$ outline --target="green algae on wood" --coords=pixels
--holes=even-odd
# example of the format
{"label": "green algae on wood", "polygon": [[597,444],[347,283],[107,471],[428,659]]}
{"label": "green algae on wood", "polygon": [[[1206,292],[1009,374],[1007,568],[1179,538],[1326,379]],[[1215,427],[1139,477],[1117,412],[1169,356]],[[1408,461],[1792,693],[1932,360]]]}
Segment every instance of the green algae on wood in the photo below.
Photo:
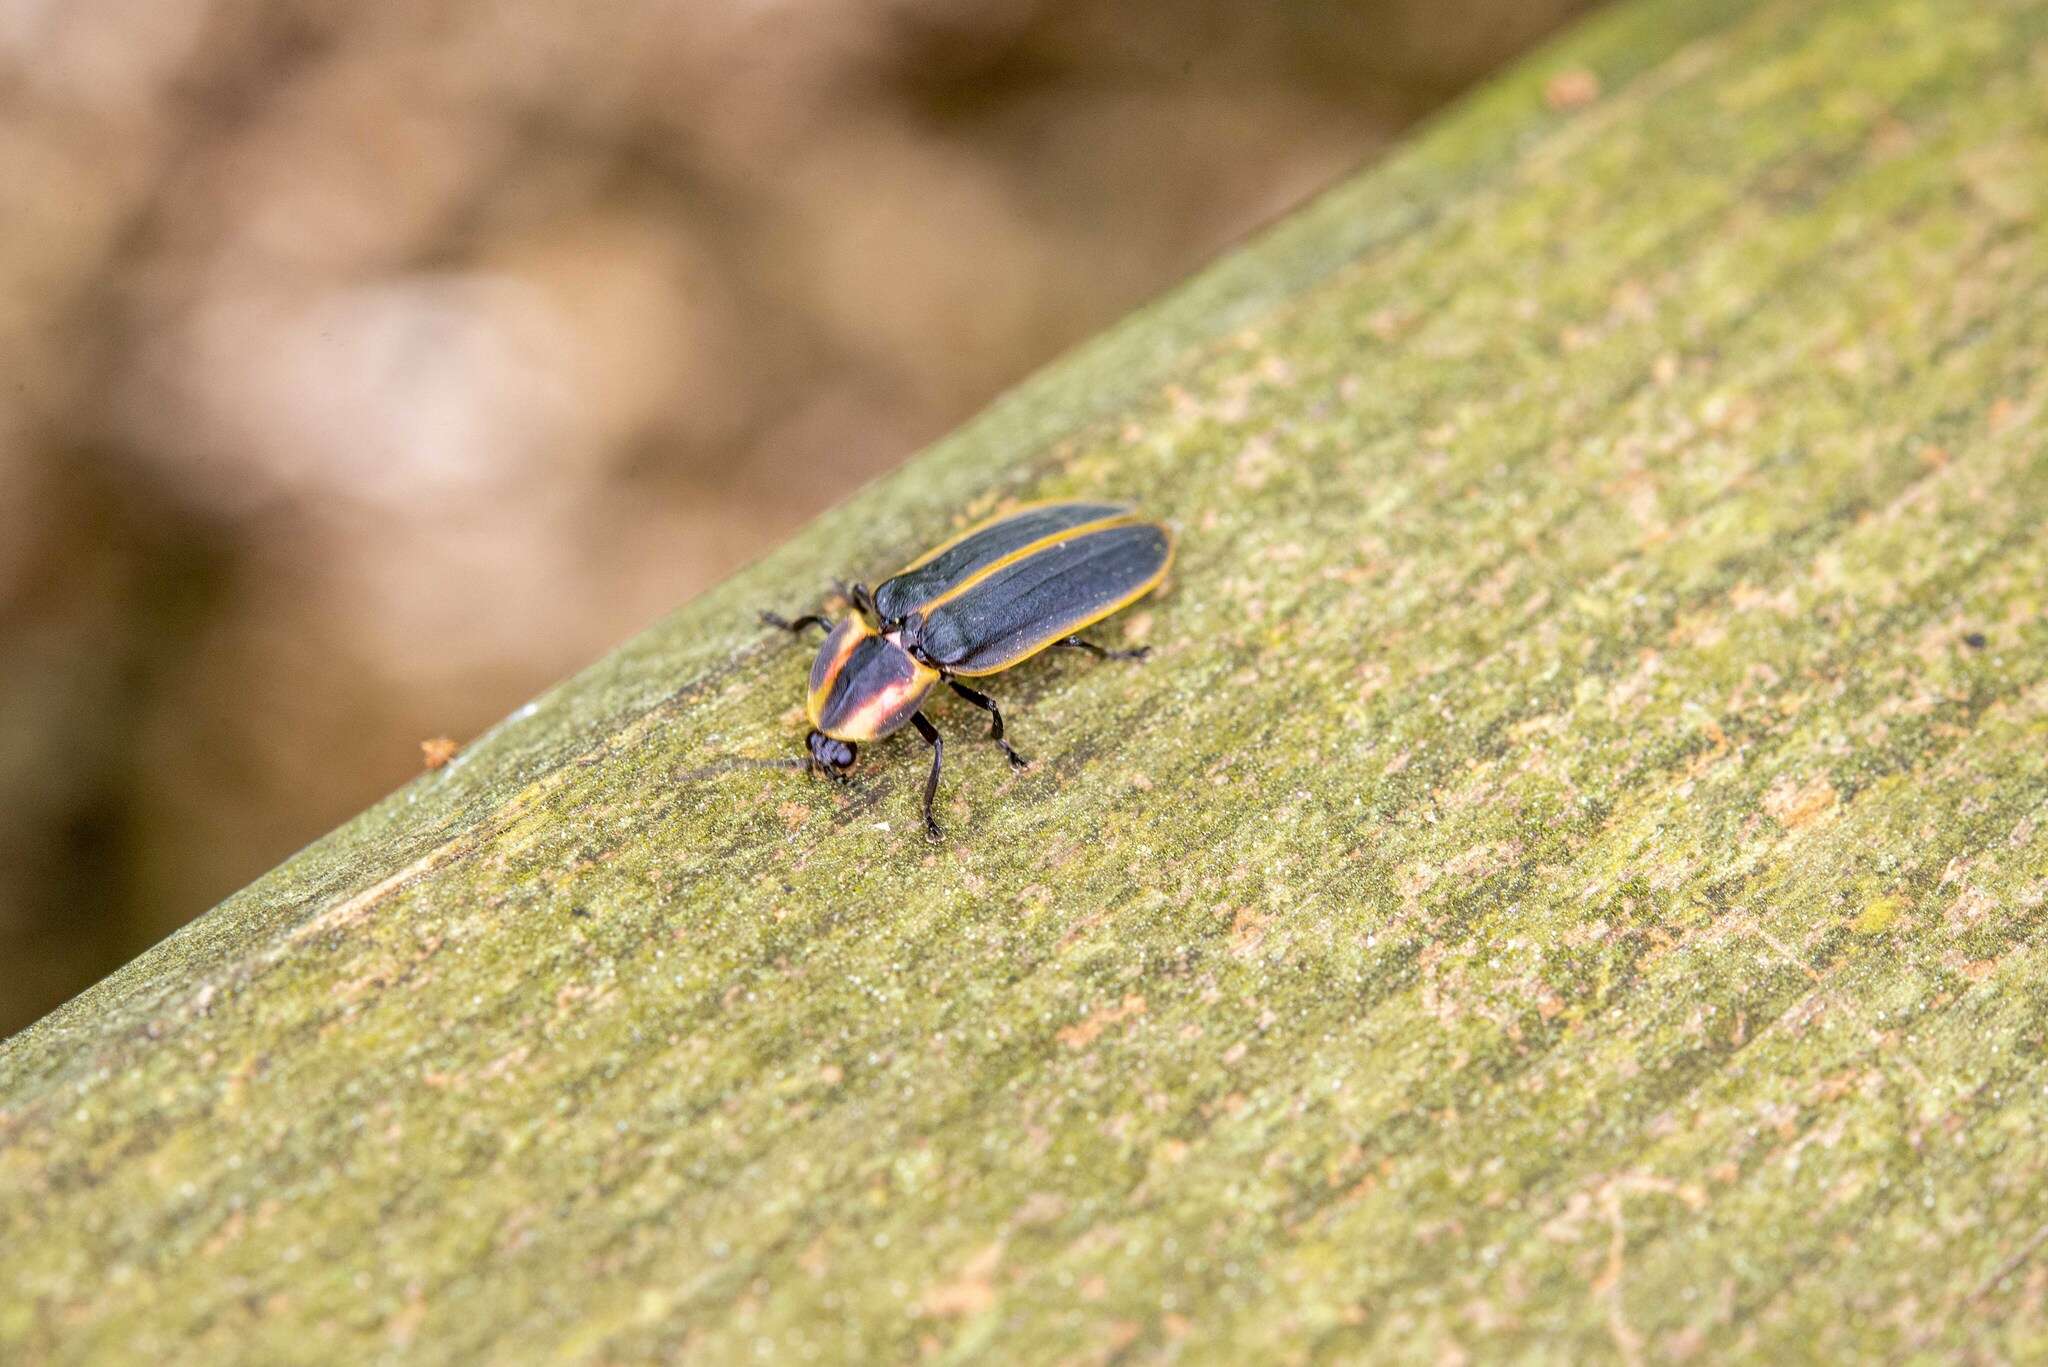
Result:
{"label": "green algae on wood", "polygon": [[[14,1360],[550,1357],[584,1361],[1331,1357],[2037,1356],[2047,1350],[2048,824],[2048,336],[2048,4],[1641,2],[1620,6],[1181,291],[1023,387],[953,438],[0,1049],[0,1356]],[[941,851],[917,828],[918,747],[877,746],[854,793],[717,761],[792,752],[805,654],[755,629],[751,609],[813,597],[828,573],[871,573],[1007,497],[1128,497],[1183,533],[1173,582],[1123,624],[1155,648],[1143,670],[1031,665],[998,694],[1034,769],[1014,776],[957,707]],[[1553,110],[1545,84],[1583,69],[1600,98]]]}

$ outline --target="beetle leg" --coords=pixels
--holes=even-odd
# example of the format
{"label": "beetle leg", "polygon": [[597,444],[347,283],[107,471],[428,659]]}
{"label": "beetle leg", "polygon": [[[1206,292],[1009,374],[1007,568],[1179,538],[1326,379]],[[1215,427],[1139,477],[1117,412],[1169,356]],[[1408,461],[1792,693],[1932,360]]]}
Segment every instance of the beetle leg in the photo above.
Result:
{"label": "beetle leg", "polygon": [[1004,737],[1004,724],[1001,712],[992,698],[949,678],[949,686],[961,697],[971,704],[988,712],[993,720],[989,736],[1005,753],[1013,767],[1021,769],[1028,765],[1028,761],[1016,751]]}
{"label": "beetle leg", "polygon": [[848,583],[836,579],[832,581],[837,592],[857,611],[871,620],[879,623],[881,619],[871,591],[864,583]]}
{"label": "beetle leg", "polygon": [[923,797],[923,816],[928,837],[935,841],[943,837],[933,812],[943,757],[943,740],[937,728],[920,713],[913,714],[911,720],[920,735],[933,749],[932,761]]}
{"label": "beetle leg", "polygon": [[827,618],[817,614],[808,614],[792,619],[787,619],[773,612],[762,611],[757,614],[762,624],[796,634],[800,633],[808,627],[815,626],[829,632],[831,624]]}
{"label": "beetle leg", "polygon": [[1102,659],[1142,661],[1150,654],[1150,647],[1143,646],[1127,650],[1109,650],[1076,636],[1071,636],[1054,643],[1058,647],[1080,650]]}

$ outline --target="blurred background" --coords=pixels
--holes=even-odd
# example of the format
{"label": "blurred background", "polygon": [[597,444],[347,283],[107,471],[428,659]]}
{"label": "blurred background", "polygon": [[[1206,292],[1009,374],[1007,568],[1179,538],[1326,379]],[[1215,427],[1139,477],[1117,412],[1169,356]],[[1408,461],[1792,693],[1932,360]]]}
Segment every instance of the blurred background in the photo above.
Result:
{"label": "blurred background", "polygon": [[0,1035],[25,1024],[417,772],[429,737],[468,738],[958,422],[1004,387],[1372,155],[1405,127],[1585,7],[1588,0],[1353,0],[1276,5],[1210,0],[259,0],[0,0]]}

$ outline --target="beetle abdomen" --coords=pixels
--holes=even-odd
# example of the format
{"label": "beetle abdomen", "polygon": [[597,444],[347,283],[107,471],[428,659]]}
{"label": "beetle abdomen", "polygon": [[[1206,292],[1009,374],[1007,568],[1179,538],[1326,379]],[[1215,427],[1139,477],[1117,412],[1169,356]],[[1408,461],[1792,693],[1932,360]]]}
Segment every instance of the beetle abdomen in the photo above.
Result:
{"label": "beetle abdomen", "polygon": [[1015,556],[1036,544],[1085,527],[1131,521],[1132,511],[1126,504],[1076,503],[1033,504],[977,525],[928,552],[875,590],[876,608],[885,620],[897,620],[925,606],[1006,557]]}
{"label": "beetle abdomen", "polygon": [[933,603],[924,613],[918,639],[928,659],[952,673],[971,676],[993,673],[1011,666],[1127,605],[1158,584],[1171,558],[1171,542],[1164,528],[1154,524],[1128,522],[1080,533],[1001,565]]}

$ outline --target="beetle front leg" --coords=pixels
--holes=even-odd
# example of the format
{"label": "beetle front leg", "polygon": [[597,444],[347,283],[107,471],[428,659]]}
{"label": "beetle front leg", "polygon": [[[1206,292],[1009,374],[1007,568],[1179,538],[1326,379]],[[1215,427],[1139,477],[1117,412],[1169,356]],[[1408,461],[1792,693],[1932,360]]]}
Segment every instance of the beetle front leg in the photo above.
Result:
{"label": "beetle front leg", "polygon": [[942,765],[943,741],[938,729],[920,713],[913,714],[911,719],[919,734],[933,749],[932,761],[923,797],[923,817],[928,837],[935,841],[942,839],[942,832],[934,816],[934,805]]}
{"label": "beetle front leg", "polygon": [[1004,737],[1004,723],[1001,712],[992,698],[954,680],[948,679],[949,686],[961,697],[971,704],[986,711],[991,715],[992,723],[989,738],[1002,749],[1012,766],[1019,769],[1027,767],[1029,761],[1017,752]]}
{"label": "beetle front leg", "polygon": [[793,619],[788,619],[769,611],[763,610],[758,613],[758,617],[762,624],[796,634],[810,627],[815,626],[829,633],[832,623],[826,618],[817,614],[806,614]]}
{"label": "beetle front leg", "polygon": [[835,579],[833,583],[836,590],[854,609],[873,622],[880,624],[881,618],[871,590],[863,583],[849,583]]}
{"label": "beetle front leg", "polygon": [[1101,659],[1141,661],[1149,656],[1150,648],[1143,646],[1126,650],[1110,650],[1085,640],[1076,634],[1054,643],[1056,647],[1081,650]]}

